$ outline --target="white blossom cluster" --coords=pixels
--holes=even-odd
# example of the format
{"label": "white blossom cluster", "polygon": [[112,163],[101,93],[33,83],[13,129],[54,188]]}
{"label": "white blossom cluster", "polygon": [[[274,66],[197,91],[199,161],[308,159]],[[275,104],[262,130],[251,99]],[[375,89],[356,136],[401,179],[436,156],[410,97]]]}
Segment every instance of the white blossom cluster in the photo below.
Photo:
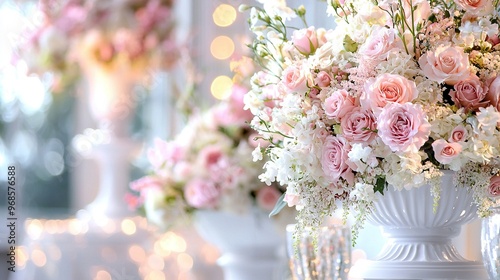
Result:
{"label": "white blossom cluster", "polygon": [[[251,28],[256,35],[252,47],[263,70],[252,76],[252,89],[245,97],[246,108],[254,115],[251,124],[270,145],[254,150],[254,158],[261,159],[263,152],[269,156],[260,179],[267,183],[278,182],[287,188],[283,201],[299,210],[299,223],[304,226],[316,226],[342,203],[348,213],[350,207],[356,210],[360,224],[372,210],[377,191],[382,193],[387,184],[401,190],[431,184],[437,201],[439,194],[438,182],[443,170],[457,171],[457,184],[469,187],[474,191],[480,214],[488,215],[488,208],[500,202],[498,163],[500,151],[500,45],[497,2],[486,0],[474,3],[463,0],[447,1],[440,4],[428,1],[409,1],[328,0],[328,14],[334,17],[337,27],[331,30],[310,26],[286,29],[287,18],[275,15],[267,8],[251,8]],[[305,8],[293,9],[298,17],[304,17]]]}

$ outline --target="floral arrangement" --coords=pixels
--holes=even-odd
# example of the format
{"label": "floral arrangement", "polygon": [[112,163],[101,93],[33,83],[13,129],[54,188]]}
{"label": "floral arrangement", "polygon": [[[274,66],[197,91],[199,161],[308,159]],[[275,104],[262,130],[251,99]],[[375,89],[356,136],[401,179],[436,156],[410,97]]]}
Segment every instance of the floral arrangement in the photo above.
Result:
{"label": "floral arrangement", "polygon": [[96,65],[115,69],[130,69],[143,75],[145,68],[160,68],[169,69],[174,63],[178,54],[178,48],[174,39],[173,29],[174,25],[173,0],[135,0],[113,1],[81,0],[40,0],[35,17],[39,22],[34,23],[25,34],[25,39],[19,48],[19,56],[27,62],[29,70],[34,73],[53,72],[57,78],[54,84],[54,90],[61,89],[72,82],[81,69],[74,67],[75,62],[82,66]]}
{"label": "floral arrangement", "polygon": [[251,113],[243,109],[243,96],[249,91],[248,79],[254,68],[252,59],[243,56],[239,61],[234,61],[231,66],[236,74],[233,79],[234,83],[229,99],[216,104],[204,113],[193,115],[180,133],[171,141],[156,139],[154,147],[148,150],[147,156],[152,169],[150,174],[131,183],[130,188],[136,193],[128,196],[129,205],[136,209],[144,211],[148,220],[162,227],[167,228],[188,222],[193,213],[202,209],[242,213],[249,211],[251,206],[255,205],[265,211],[270,212],[283,192],[277,185],[268,186],[257,179],[263,168],[262,162],[253,162],[252,153],[259,142],[256,132],[252,130],[248,124],[252,118]]}
{"label": "floral arrangement", "polygon": [[[276,206],[277,210],[287,205],[298,210],[298,222],[302,227],[319,225],[325,217],[342,205],[345,215],[354,211],[357,222],[352,226],[354,238],[366,218],[372,211],[377,192],[382,194],[389,183],[400,190],[431,184],[436,206],[439,201],[439,181],[443,170],[454,170],[457,185],[471,188],[480,216],[488,216],[490,207],[500,204],[500,67],[499,8],[497,0],[445,0],[441,1],[409,0],[328,0],[326,12],[335,20],[336,28],[328,30],[307,25],[303,6],[293,10],[281,1],[266,1],[264,7],[240,6],[241,12],[250,9],[249,23],[255,37],[251,47],[263,70],[252,76],[252,89],[244,98],[246,106],[254,115],[251,124],[268,143],[268,147],[258,147],[254,153],[266,154],[265,172],[259,177],[268,184],[277,182],[286,187],[284,198]],[[304,27],[288,26],[293,18],[302,20]]]}

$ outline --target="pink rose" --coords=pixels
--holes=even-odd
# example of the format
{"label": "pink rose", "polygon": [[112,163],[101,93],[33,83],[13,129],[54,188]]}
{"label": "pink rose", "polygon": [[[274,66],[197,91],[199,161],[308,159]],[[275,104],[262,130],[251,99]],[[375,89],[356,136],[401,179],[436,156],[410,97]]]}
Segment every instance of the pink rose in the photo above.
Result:
{"label": "pink rose", "polygon": [[328,136],[325,140],[322,153],[321,162],[322,168],[324,172],[325,176],[331,180],[331,182],[335,182],[342,177],[350,183],[353,183],[354,179],[354,175],[351,169],[348,164],[349,158],[348,159],[349,146],[348,142],[343,137]]}
{"label": "pink rose", "polygon": [[500,195],[500,175],[495,175],[490,178],[490,184],[488,190],[489,195],[492,197],[499,197]]}
{"label": "pink rose", "polygon": [[242,120],[238,119],[233,113],[229,104],[227,103],[219,103],[218,106],[212,107],[211,111],[210,111],[212,118],[213,116],[213,120],[212,124],[215,126],[227,126],[236,125],[240,124]]}
{"label": "pink rose", "polygon": [[383,27],[377,30],[376,30],[369,36],[364,44],[360,48],[359,53],[368,59],[377,60],[383,60],[387,58],[391,50],[396,49],[402,49],[403,45],[401,39],[397,35],[394,29],[393,29]]}
{"label": "pink rose", "polygon": [[463,125],[459,125],[453,129],[448,140],[450,142],[464,142],[466,139],[468,135],[468,133],[466,129]]}
{"label": "pink rose", "polygon": [[376,123],[373,115],[370,111],[362,110],[359,106],[350,111],[343,117],[341,121],[342,135],[348,140],[357,143],[366,143],[372,140],[375,136]]}
{"label": "pink rose", "polygon": [[328,118],[337,120],[338,121],[348,112],[354,108],[355,108],[355,99],[345,90],[337,90],[332,92],[330,96],[325,99],[324,107],[325,113]]}
{"label": "pink rose", "polygon": [[161,181],[158,178],[150,176],[145,176],[130,183],[130,189],[134,191],[142,193],[145,190],[150,188],[154,188],[161,189],[162,185]]}
{"label": "pink rose", "polygon": [[300,52],[305,55],[309,54],[314,53],[319,44],[317,34],[314,27],[312,26],[306,29],[295,30],[292,35],[291,39],[293,44],[297,49]]}
{"label": "pink rose", "polygon": [[409,80],[402,76],[386,73],[374,78],[372,78],[367,81],[364,86],[364,91],[360,98],[361,106],[367,109],[372,109],[376,114],[378,112],[390,102],[400,103],[401,104],[413,101],[418,96],[418,92],[416,88],[415,82]]}
{"label": "pink rose", "polygon": [[185,155],[185,148],[181,146],[177,143],[173,141],[169,142],[163,140],[157,137],[154,141],[154,148],[150,148],[147,153],[148,160],[152,165],[154,169],[159,169],[167,162],[171,163],[175,163],[183,159]]}
{"label": "pink rose", "polygon": [[450,92],[450,95],[455,104],[459,108],[464,108],[468,111],[475,111],[481,107],[485,107],[490,103],[485,100],[487,90],[484,88],[482,83],[477,76],[471,75],[465,79],[458,82],[454,85],[454,90]]}
{"label": "pink rose", "polygon": [[471,15],[476,16],[484,16],[492,13],[494,9],[493,1],[491,0],[455,0],[455,3],[461,8]]}
{"label": "pink rose", "polygon": [[67,4],[63,9],[60,15],[60,17],[55,20],[54,25],[57,29],[59,29],[70,36],[76,32],[81,32],[82,25],[84,25],[88,17],[89,12],[87,7],[81,5],[75,4]]}
{"label": "pink rose", "polygon": [[413,10],[413,18],[415,26],[419,23],[424,20],[427,20],[428,18],[431,14],[431,8],[430,4],[428,0],[405,0],[401,2],[403,2],[403,6],[405,13],[405,15],[407,19],[411,19],[412,17],[412,8]]}
{"label": "pink rose", "polygon": [[131,58],[135,58],[141,55],[144,51],[141,41],[138,34],[136,34],[130,30],[123,28],[117,30],[112,39],[112,43],[117,52],[121,52],[128,55]]}
{"label": "pink rose", "polygon": [[186,177],[190,176],[192,172],[193,167],[191,163],[184,161],[183,161],[176,163],[173,169],[174,178],[178,180],[184,181]]}
{"label": "pink rose", "polygon": [[400,152],[410,151],[415,152],[426,142],[429,136],[431,127],[420,105],[409,103],[402,104],[396,103],[388,103],[382,110],[377,120],[378,134],[383,142],[393,151]]}
{"label": "pink rose", "polygon": [[296,65],[292,65],[288,67],[283,71],[283,77],[281,80],[286,89],[291,92],[304,93],[308,90],[307,78],[304,70],[300,68]]}
{"label": "pink rose", "polygon": [[207,180],[199,179],[194,179],[186,184],[184,192],[185,197],[188,204],[193,207],[198,208],[216,208],[221,193],[218,187],[214,183]]}
{"label": "pink rose", "polygon": [[444,82],[449,85],[455,85],[457,82],[466,78],[470,75],[468,54],[464,52],[462,48],[454,46],[440,46],[434,51],[429,51],[419,58],[419,64],[424,73],[429,79],[440,83]]}
{"label": "pink rose", "polygon": [[316,30],[316,34],[318,39],[318,47],[319,47],[327,43],[328,41],[327,34],[332,32],[332,30],[327,30],[324,28],[319,28]]}
{"label": "pink rose", "polygon": [[203,167],[208,170],[212,170],[217,169],[217,168],[225,159],[225,155],[220,146],[215,145],[211,145],[204,148],[199,152],[198,157]]}
{"label": "pink rose", "polygon": [[462,150],[462,145],[456,142],[449,143],[445,140],[441,139],[438,139],[432,143],[435,159],[442,164],[448,164],[452,162],[461,152]]}
{"label": "pink rose", "polygon": [[134,211],[135,211],[144,203],[144,199],[140,197],[134,195],[130,193],[126,193],[124,198],[125,202],[128,206],[129,210]]}
{"label": "pink rose", "polygon": [[332,78],[331,77],[328,73],[324,71],[320,71],[316,76],[316,77],[314,80],[315,84],[320,87],[324,88],[329,86]]}
{"label": "pink rose", "polygon": [[242,86],[237,84],[234,84],[231,89],[231,94],[228,102],[219,104],[219,106],[213,107],[212,112],[213,110],[214,121],[219,125],[236,125],[240,126],[245,124],[246,122],[250,122],[253,116],[250,110],[244,110],[244,95],[249,92],[248,88]]}
{"label": "pink rose", "polygon": [[244,96],[248,93],[249,89],[243,86],[236,84],[235,83],[232,87],[229,102],[232,114],[238,119],[245,121],[250,121],[253,117],[252,113],[248,110],[243,109],[245,105],[244,102]]}
{"label": "pink rose", "polygon": [[275,206],[277,201],[281,195],[281,191],[280,193],[276,188],[268,186],[266,186],[258,191],[257,194],[256,199],[259,206],[264,209],[269,211],[273,210],[274,206]]}
{"label": "pink rose", "polygon": [[487,42],[491,43],[492,46],[495,46],[500,43],[500,38],[499,36],[500,34],[496,34],[491,36],[488,35],[487,38]]}
{"label": "pink rose", "polygon": [[497,109],[497,111],[500,111],[500,76],[496,76],[495,78],[489,80],[487,84],[489,84],[489,88],[485,97],[485,100],[488,100],[490,104],[491,105]]}

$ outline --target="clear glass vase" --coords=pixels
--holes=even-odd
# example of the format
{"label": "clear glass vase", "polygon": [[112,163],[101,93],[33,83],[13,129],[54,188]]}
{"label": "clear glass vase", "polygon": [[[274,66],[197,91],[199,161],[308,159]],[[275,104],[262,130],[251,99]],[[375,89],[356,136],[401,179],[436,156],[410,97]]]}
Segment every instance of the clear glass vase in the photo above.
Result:
{"label": "clear glass vase", "polygon": [[500,280],[500,207],[495,207],[497,208],[492,208],[493,214],[489,217],[483,220],[482,224],[481,245],[483,260],[485,267],[488,272],[490,279],[496,280]]}
{"label": "clear glass vase", "polygon": [[290,268],[293,280],[347,280],[351,262],[351,239],[350,230],[347,226],[335,225],[324,226],[318,229],[317,239],[314,238],[310,229],[304,229],[301,236],[295,236],[295,224],[287,225],[287,249],[289,260]]}

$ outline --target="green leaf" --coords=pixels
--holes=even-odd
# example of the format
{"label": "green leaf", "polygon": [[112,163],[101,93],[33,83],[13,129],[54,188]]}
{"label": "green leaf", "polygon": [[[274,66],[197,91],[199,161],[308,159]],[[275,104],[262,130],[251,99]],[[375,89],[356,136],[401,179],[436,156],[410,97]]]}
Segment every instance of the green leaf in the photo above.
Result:
{"label": "green leaf", "polygon": [[271,212],[270,211],[269,217],[271,217],[278,214],[287,204],[284,200],[285,196],[285,193],[283,193],[278,199],[275,206]]}
{"label": "green leaf", "polygon": [[374,193],[379,192],[383,195],[384,193],[383,194],[386,185],[386,181],[384,176],[381,176],[377,177],[376,185],[374,189]]}
{"label": "green leaf", "polygon": [[351,39],[352,38],[348,35],[344,36],[343,45],[346,51],[351,52],[356,52],[358,48],[358,43]]}

